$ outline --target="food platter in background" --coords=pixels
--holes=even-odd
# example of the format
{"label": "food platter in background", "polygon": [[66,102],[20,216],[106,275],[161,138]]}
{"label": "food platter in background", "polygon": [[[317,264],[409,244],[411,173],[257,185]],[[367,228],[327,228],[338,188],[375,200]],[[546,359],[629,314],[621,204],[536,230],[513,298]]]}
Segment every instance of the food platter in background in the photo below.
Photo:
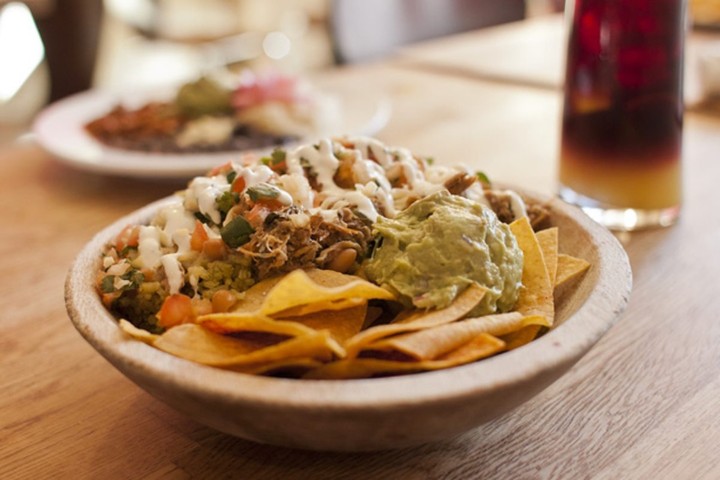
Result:
{"label": "food platter in background", "polygon": [[[247,150],[214,152],[164,153],[135,151],[110,147],[97,140],[84,128],[87,123],[104,115],[120,103],[131,108],[138,108],[150,101],[167,100],[176,90],[169,87],[164,89],[121,93],[99,90],[91,90],[71,96],[49,106],[39,114],[33,126],[33,130],[37,143],[64,164],[83,170],[104,174],[148,178],[187,178],[204,173],[216,166],[232,160],[237,161],[245,153],[254,153],[259,150]],[[374,135],[384,128],[391,116],[391,104],[385,97],[366,94],[360,97],[342,93],[326,92],[337,100],[340,119],[329,134],[343,134]],[[273,149],[269,147],[259,151],[264,152]],[[303,143],[313,138],[302,138]]]}

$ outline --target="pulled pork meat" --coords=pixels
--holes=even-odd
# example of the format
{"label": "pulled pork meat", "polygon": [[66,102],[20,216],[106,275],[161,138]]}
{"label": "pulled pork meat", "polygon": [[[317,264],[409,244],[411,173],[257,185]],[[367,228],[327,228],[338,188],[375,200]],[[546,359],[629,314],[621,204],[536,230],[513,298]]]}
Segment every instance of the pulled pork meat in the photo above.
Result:
{"label": "pulled pork meat", "polygon": [[251,236],[249,241],[237,250],[252,258],[252,267],[256,278],[265,278],[298,269],[315,267],[340,271],[344,273],[353,271],[358,265],[357,260],[364,258],[371,238],[371,228],[368,222],[346,207],[337,210],[337,217],[328,222],[322,215],[302,213],[295,205],[268,216],[260,227]]}
{"label": "pulled pork meat", "polygon": [[[489,203],[491,208],[496,214],[501,222],[506,223],[510,223],[515,220],[516,216],[512,209],[510,196],[498,191],[490,190],[485,190],[485,196]],[[549,212],[548,207],[539,203],[523,199],[525,204],[527,216],[534,231],[539,231],[549,226]]]}

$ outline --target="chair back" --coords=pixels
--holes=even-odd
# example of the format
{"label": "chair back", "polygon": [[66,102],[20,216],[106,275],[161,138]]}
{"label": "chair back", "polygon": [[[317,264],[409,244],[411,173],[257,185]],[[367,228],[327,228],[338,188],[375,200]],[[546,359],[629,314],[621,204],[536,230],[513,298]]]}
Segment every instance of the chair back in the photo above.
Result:
{"label": "chair back", "polygon": [[332,0],[329,20],[335,58],[338,63],[352,63],[380,57],[390,53],[398,47],[423,40],[522,19],[525,14],[525,0]]}

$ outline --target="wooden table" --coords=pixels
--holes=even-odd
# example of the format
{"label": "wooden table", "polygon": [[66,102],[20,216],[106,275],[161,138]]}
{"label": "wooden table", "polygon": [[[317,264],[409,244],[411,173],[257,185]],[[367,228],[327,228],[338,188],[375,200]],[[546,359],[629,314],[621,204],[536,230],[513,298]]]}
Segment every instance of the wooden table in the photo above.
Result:
{"label": "wooden table", "polygon": [[[408,65],[481,79],[485,81],[539,88],[561,90],[564,81],[566,26],[565,18],[561,15],[545,15],[526,20],[460,34],[429,42],[412,45],[401,50],[401,57]],[[701,66],[701,59],[708,54],[716,59],[720,48],[720,35],[713,31],[690,29],[687,36],[685,66],[685,104],[693,106],[701,101],[707,88],[704,83]]]}
{"label": "wooden table", "polygon": [[[634,269],[634,289],[628,308],[616,326],[570,372],[531,401],[511,413],[455,439],[408,450],[361,454],[332,454],[296,451],[260,445],[223,435],[183,417],[134,385],[106,362],[76,333],[66,315],[63,300],[63,280],[72,258],[97,230],[124,214],[180,188],[180,184],[114,178],[85,173],[65,167],[29,143],[0,148],[0,213],[4,222],[0,244],[3,295],[0,302],[0,478],[125,478],[129,479],[242,478],[277,479],[334,478],[462,479],[473,478],[720,478],[720,338],[718,274],[720,270],[720,202],[717,185],[720,175],[720,119],[695,110],[687,115],[685,143],[685,204],[681,222],[672,228],[622,236]],[[489,173],[493,178],[548,193],[553,192],[561,95],[556,90],[522,86],[515,82],[484,81],[436,68],[425,71],[396,60],[321,74],[321,82],[341,88],[362,88],[374,95],[385,94],[394,102],[394,116],[380,137],[388,143],[406,146],[434,156],[440,163],[466,162]]]}

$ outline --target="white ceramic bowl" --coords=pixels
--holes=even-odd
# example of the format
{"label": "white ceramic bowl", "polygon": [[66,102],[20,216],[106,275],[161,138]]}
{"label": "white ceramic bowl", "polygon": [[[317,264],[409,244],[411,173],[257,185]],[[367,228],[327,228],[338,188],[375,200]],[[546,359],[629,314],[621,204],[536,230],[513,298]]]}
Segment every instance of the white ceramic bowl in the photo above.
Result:
{"label": "white ceramic bowl", "polygon": [[66,303],[71,320],[84,338],[115,367],[148,392],[199,422],[232,435],[264,443],[314,450],[358,451],[405,447],[452,437],[499,416],[531,398],[557,379],[588,351],[612,325],[626,306],[631,288],[631,271],[625,251],[610,233],[589,219],[579,210],[554,199],[543,198],[551,209],[553,224],[560,227],[560,251],[587,259],[593,266],[575,287],[556,296],[556,326],[542,337],[521,348],[467,365],[439,371],[386,378],[335,381],[281,379],[247,375],[201,365],[170,355],[124,335],[100,301],[94,289],[94,280],[103,246],[127,224],[147,222],[162,202],[156,202],[116,222],[99,233],[82,251],[71,268],[66,283]]}

